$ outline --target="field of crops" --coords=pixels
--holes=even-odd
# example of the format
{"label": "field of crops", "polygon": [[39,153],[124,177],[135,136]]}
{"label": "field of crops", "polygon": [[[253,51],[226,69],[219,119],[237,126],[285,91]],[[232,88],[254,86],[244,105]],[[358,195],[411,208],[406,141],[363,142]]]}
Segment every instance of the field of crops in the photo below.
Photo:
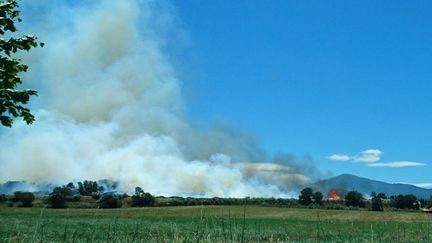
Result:
{"label": "field of crops", "polygon": [[0,207],[0,236],[1,242],[261,242],[265,241],[274,242],[432,242],[432,214],[416,212],[376,212],[353,210],[328,210],[287,208],[252,206],[191,206],[187,207],[128,208],[114,209],[63,209]]}

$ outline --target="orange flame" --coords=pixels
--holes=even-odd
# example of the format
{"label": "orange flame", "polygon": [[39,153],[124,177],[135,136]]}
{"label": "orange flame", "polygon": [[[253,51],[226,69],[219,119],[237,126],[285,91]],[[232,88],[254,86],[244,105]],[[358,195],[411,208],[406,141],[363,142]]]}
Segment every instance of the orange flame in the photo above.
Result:
{"label": "orange flame", "polygon": [[331,201],[339,201],[341,200],[341,196],[339,195],[335,189],[333,189],[329,192],[328,196],[328,200]]}

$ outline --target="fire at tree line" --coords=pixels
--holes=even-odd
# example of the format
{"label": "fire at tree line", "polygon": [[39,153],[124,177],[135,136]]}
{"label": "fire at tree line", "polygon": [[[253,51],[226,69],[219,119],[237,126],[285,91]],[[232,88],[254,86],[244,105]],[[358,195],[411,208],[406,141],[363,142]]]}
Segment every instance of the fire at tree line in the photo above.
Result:
{"label": "fire at tree line", "polygon": [[349,191],[339,195],[335,189],[331,190],[325,199],[322,192],[316,191],[308,187],[301,190],[298,199],[292,198],[288,199],[280,198],[221,198],[217,197],[209,198],[173,197],[154,196],[137,186],[133,195],[129,195],[125,193],[105,192],[105,188],[101,186],[95,181],[86,181],[75,184],[71,182],[64,186],[59,187],[55,187],[49,195],[41,196],[35,196],[32,192],[17,191],[12,195],[0,194],[0,203],[10,207],[30,207],[35,206],[53,208],[110,208],[133,207],[194,206],[195,205],[260,205],[265,206],[296,207],[330,209],[369,210],[373,211],[396,210],[417,210],[428,211],[426,208],[432,207],[432,196],[429,200],[419,199],[413,195],[401,195],[387,197],[384,193],[371,193],[370,197],[366,198],[360,193],[356,191]]}

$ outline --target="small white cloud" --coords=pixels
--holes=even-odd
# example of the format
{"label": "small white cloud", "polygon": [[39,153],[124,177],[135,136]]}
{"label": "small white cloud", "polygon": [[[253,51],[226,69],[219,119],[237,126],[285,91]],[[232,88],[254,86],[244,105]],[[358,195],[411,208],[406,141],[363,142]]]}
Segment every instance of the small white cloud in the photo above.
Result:
{"label": "small white cloud", "polygon": [[335,161],[349,161],[351,159],[350,156],[349,156],[345,154],[333,154],[333,155],[326,157],[329,159]]}
{"label": "small white cloud", "polygon": [[382,156],[383,152],[377,149],[370,149],[363,151],[353,156],[353,161],[356,162],[373,163],[378,162],[381,158],[381,154]]}
{"label": "small white cloud", "polygon": [[410,167],[414,167],[425,166],[428,164],[418,162],[408,161],[393,161],[395,162],[379,163],[372,163],[367,165],[367,166],[374,167],[389,167],[393,168]]}
{"label": "small white cloud", "polygon": [[383,152],[377,149],[370,149],[363,151],[356,154],[352,156],[345,154],[334,154],[325,158],[335,161],[350,161],[354,162],[373,163],[378,162],[381,158],[381,154],[382,156]]}
{"label": "small white cloud", "polygon": [[388,167],[393,168],[410,167],[414,167],[425,166],[428,164],[419,162],[409,161],[404,161],[382,162],[378,162],[381,160],[381,156],[385,153],[378,149],[367,149],[352,156],[345,154],[340,153],[338,154],[334,154],[325,158],[335,161],[349,161],[355,163],[365,163],[366,166],[373,167]]}

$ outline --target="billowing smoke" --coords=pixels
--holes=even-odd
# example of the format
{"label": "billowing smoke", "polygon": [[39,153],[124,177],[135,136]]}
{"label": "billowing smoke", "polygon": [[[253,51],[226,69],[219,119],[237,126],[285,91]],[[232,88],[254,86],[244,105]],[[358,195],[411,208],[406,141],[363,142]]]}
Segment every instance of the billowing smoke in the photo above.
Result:
{"label": "billowing smoke", "polygon": [[83,1],[79,4],[73,1],[27,1],[23,9],[31,13],[24,16],[25,25],[20,29],[37,34],[47,45],[42,49],[34,51],[26,60],[31,69],[25,76],[25,83],[38,90],[40,96],[32,104],[37,120],[31,127],[17,121],[12,129],[2,129],[0,136],[0,181],[17,180],[64,183],[79,179],[107,179],[119,182],[123,190],[131,191],[135,185],[158,195],[180,195],[191,194],[203,196],[286,196],[293,188],[310,182],[310,174],[304,175],[305,166],[298,166],[290,159],[280,157],[269,163],[265,154],[249,136],[229,129],[196,129],[184,118],[181,85],[167,51],[175,31],[174,19],[169,4],[144,1]]}

